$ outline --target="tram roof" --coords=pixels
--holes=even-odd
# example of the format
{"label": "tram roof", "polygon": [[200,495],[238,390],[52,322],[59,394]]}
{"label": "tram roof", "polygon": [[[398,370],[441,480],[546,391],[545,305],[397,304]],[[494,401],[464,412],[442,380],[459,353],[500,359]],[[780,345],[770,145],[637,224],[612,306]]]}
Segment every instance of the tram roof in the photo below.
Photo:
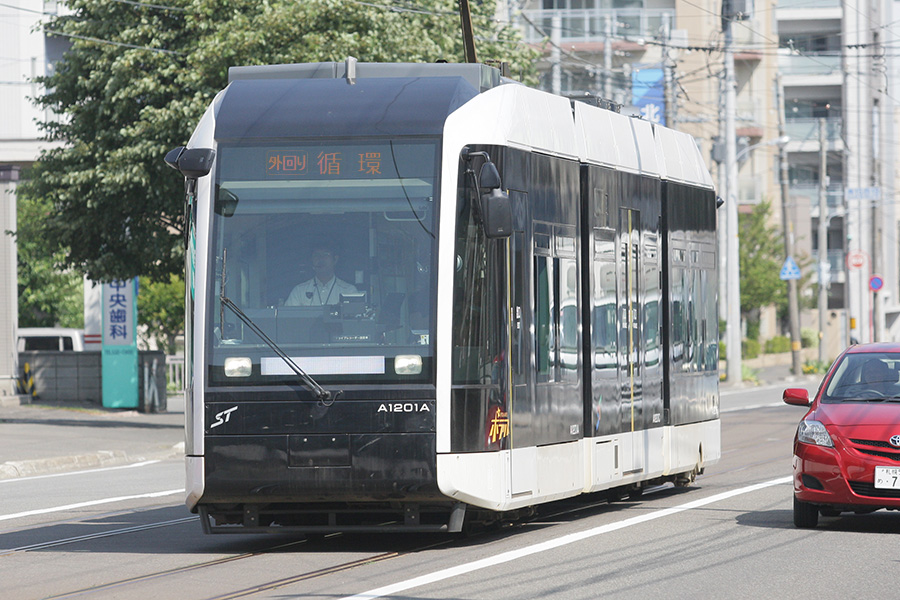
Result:
{"label": "tram roof", "polygon": [[281,79],[339,79],[348,80],[348,71],[354,80],[380,78],[460,77],[467,81],[480,92],[514,80],[502,77],[498,68],[478,63],[361,63],[349,60],[345,62],[328,62],[229,67],[229,82],[240,80]]}
{"label": "tram roof", "polygon": [[216,116],[216,138],[220,140],[237,139],[307,138],[370,135],[432,135],[441,133],[447,116],[484,90],[504,82],[496,68],[478,64],[389,64],[357,63],[352,83],[346,78],[347,66],[343,63],[311,63],[307,64],[249,67],[234,67],[229,70],[230,83],[222,95]]}

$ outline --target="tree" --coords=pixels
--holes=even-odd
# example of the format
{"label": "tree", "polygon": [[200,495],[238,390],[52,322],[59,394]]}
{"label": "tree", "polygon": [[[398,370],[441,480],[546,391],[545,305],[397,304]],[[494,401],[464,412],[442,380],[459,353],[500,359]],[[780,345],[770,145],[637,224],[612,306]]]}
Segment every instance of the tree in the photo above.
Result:
{"label": "tree", "polygon": [[156,341],[157,345],[168,354],[172,355],[176,353],[176,337],[184,333],[184,305],[185,291],[183,277],[172,275],[165,281],[147,281],[141,280],[138,299],[138,316],[139,324],[147,328],[147,334]]}
{"label": "tree", "polygon": [[785,282],[780,279],[780,272],[784,259],[784,245],[781,231],[770,223],[771,203],[764,201],[754,207],[751,213],[739,215],[740,249],[741,312],[750,322],[758,321],[758,309],[764,306],[774,304],[781,310],[787,309],[787,287]]}
{"label": "tree", "polygon": [[47,255],[42,249],[35,231],[41,221],[47,217],[41,204],[19,199],[17,203],[17,239],[18,303],[18,326],[23,327],[52,327],[57,326],[79,328],[83,327],[83,297],[82,276],[69,270],[60,270],[61,253]]}
{"label": "tree", "polygon": [[[112,0],[72,0],[66,4],[72,13],[50,19],[47,30],[71,39],[72,47],[50,76],[39,80],[49,91],[37,100],[59,118],[42,124],[48,140],[63,142],[63,147],[44,152],[19,191],[20,196],[43,208],[48,217],[35,227],[33,243],[48,256],[57,256],[61,265],[99,281],[145,275],[162,282],[182,269],[182,182],[161,160],[170,148],[184,144],[211,99],[227,83],[227,68],[236,65],[343,60],[350,54],[363,62],[462,60],[463,52],[455,0],[420,0],[413,9],[404,5],[346,2],[342,0],[170,0],[166,5]],[[535,83],[534,51],[520,42],[514,30],[493,20],[496,0],[473,4],[473,20],[481,58],[505,60],[526,82]]]}

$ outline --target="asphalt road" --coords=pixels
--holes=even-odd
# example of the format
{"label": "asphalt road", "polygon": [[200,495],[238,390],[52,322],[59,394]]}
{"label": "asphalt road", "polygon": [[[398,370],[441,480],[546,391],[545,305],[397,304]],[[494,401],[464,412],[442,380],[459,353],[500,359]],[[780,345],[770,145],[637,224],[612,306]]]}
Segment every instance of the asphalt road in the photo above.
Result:
{"label": "asphalt road", "polygon": [[790,444],[803,409],[780,404],[781,387],[724,390],[722,397],[723,458],[686,490],[665,486],[646,493],[639,501],[607,502],[597,497],[545,506],[536,521],[467,538],[442,535],[340,535],[311,539],[257,535],[203,536],[198,521],[182,506],[183,465],[171,459],[123,468],[0,481],[0,598],[163,598],[375,598],[500,600],[518,598],[689,598],[894,597],[897,563],[895,534],[900,533],[900,514],[881,511],[872,515],[822,518],[817,530],[798,530],[791,525]]}

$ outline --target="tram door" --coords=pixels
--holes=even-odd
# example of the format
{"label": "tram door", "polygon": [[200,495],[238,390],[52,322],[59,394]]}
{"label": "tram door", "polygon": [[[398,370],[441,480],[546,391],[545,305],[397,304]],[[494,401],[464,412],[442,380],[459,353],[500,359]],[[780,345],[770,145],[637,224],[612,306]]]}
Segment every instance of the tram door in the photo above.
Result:
{"label": "tram door", "polygon": [[[528,270],[530,255],[524,231],[515,230],[510,239],[509,265],[510,271],[510,336],[510,412],[512,432],[512,447],[518,450],[512,457],[510,478],[512,497],[532,493],[536,485],[536,470],[533,457],[534,437],[528,416],[534,413],[534,402],[529,375],[531,369],[530,340],[531,317],[526,309],[530,302],[527,292]],[[510,191],[509,195],[516,213],[523,214],[527,206],[527,197],[525,193]]]}
{"label": "tram door", "polygon": [[[622,208],[620,212],[620,236],[617,266],[618,276],[617,295],[619,319],[619,361],[618,380],[620,393],[623,429],[633,434],[631,445],[623,448],[623,474],[641,472],[644,467],[643,435],[636,434],[644,429],[642,411],[642,336],[641,325],[643,320],[641,300],[642,296],[639,259],[641,255],[640,224],[640,211]],[[627,456],[631,449],[631,458]]]}

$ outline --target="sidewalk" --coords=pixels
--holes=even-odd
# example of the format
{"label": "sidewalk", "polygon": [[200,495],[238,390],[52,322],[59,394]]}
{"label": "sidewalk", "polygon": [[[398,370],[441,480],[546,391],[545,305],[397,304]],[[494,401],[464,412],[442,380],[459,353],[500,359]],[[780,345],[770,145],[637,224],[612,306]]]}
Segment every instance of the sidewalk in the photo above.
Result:
{"label": "sidewalk", "polygon": [[6,479],[132,463],[144,460],[169,458],[182,456],[184,449],[184,395],[168,396],[167,405],[168,411],[164,413],[141,413],[134,410],[107,409],[92,403],[53,403],[38,402],[28,405],[0,406],[0,479]]}

